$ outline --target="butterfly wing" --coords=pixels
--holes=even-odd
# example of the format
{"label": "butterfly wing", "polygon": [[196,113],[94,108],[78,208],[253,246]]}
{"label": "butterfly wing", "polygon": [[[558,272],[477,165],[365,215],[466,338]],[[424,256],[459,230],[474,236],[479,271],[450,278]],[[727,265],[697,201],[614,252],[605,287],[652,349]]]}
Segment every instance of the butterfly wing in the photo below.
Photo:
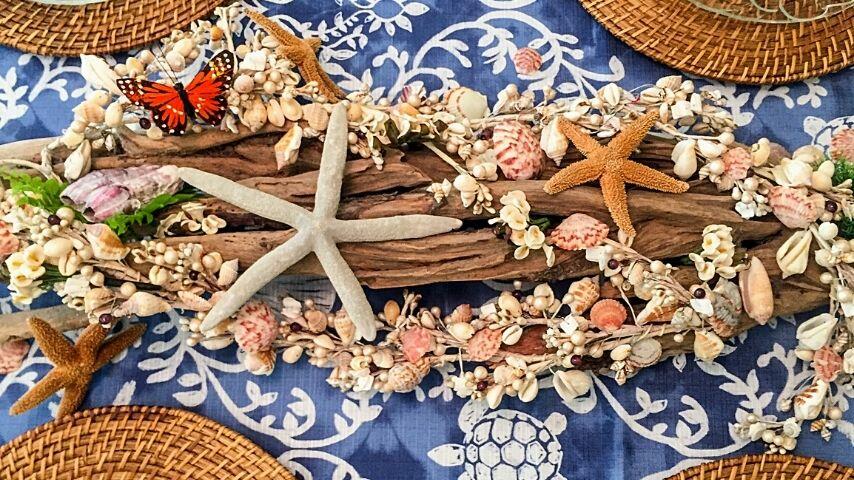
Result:
{"label": "butterfly wing", "polygon": [[133,104],[141,107],[151,112],[154,123],[163,131],[170,134],[183,134],[186,130],[188,120],[184,105],[179,93],[174,87],[160,83],[146,80],[141,80],[130,78],[118,78],[117,83],[118,88]]}
{"label": "butterfly wing", "polygon": [[196,118],[210,125],[219,125],[227,110],[227,93],[233,81],[234,73],[235,58],[232,52],[225,50],[215,55],[196,75],[186,89],[189,102],[194,111]]}

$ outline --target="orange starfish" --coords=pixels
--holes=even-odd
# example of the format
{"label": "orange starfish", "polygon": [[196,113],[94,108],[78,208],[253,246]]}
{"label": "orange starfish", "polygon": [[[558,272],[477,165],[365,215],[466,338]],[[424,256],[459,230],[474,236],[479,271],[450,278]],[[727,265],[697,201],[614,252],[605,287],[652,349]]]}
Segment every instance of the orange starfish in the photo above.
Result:
{"label": "orange starfish", "polygon": [[139,323],[133,325],[104,342],[108,329],[98,324],[90,325],[83,331],[74,345],[60,332],[41,319],[31,318],[29,323],[35,339],[43,352],[54,364],[54,368],[11,406],[10,415],[17,415],[33,408],[59,390],[64,388],[64,393],[57,412],[57,419],[75,411],[83,401],[93,374],[114,357],[131,345],[142,336],[146,328],[145,324]]}
{"label": "orange starfish", "polygon": [[559,129],[567,137],[586,158],[570,165],[558,172],[545,184],[544,189],[548,194],[555,194],[570,188],[598,179],[605,203],[618,227],[630,236],[636,235],[628,211],[625,183],[628,183],[664,192],[675,193],[682,193],[688,190],[689,184],[670,177],[654,169],[630,160],[629,157],[658,119],[658,112],[650,112],[632,123],[625,128],[605,146],[600,145],[595,139],[566,119],[560,119]]}
{"label": "orange starfish", "polygon": [[297,37],[278,24],[252,8],[245,7],[246,14],[256,23],[278,40],[280,45],[276,50],[296,64],[302,77],[306,82],[315,81],[318,86],[320,93],[327,97],[329,101],[334,102],[344,95],[342,91],[330,78],[319,64],[315,52],[320,47],[320,40],[315,38],[301,39]]}

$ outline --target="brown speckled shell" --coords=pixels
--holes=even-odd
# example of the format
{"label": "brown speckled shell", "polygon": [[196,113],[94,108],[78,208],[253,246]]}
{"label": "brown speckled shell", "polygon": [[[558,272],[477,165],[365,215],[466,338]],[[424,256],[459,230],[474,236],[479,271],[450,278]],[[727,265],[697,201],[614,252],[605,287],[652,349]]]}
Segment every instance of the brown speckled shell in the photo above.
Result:
{"label": "brown speckled shell", "polygon": [[431,365],[425,360],[421,360],[417,363],[405,362],[395,364],[388,372],[388,379],[385,385],[385,390],[400,393],[410,392],[417,387],[429,371]]}
{"label": "brown speckled shell", "polygon": [[843,361],[842,357],[838,354],[829,346],[825,346],[815,352],[812,363],[812,367],[816,373],[816,377],[829,383],[835,380],[842,368]]}
{"label": "brown speckled shell", "polygon": [[499,351],[501,343],[502,334],[501,330],[495,329],[484,328],[476,332],[468,341],[466,351],[470,361],[480,362],[489,360],[493,356]]}
{"label": "brown speckled shell", "polygon": [[814,201],[801,190],[795,188],[778,186],[771,189],[769,196],[769,203],[775,216],[786,226],[793,229],[806,228],[818,218],[819,213]]}
{"label": "brown speckled shell", "polygon": [[595,246],[601,243],[607,237],[609,230],[606,224],[588,215],[581,213],[575,213],[563,220],[553,231],[551,235],[552,242],[557,246],[565,250],[580,250]]}
{"label": "brown speckled shell", "polygon": [[576,281],[571,284],[568,290],[569,294],[573,295],[573,300],[570,304],[572,313],[580,315],[587,311],[600,297],[600,288],[598,283],[595,278],[588,277]]}
{"label": "brown speckled shell", "polygon": [[518,121],[506,121],[494,126],[493,134],[494,149],[498,165],[505,177],[511,180],[526,180],[534,178],[539,175],[543,167],[543,152],[540,147],[538,138],[530,127]]}
{"label": "brown speckled shell", "polygon": [[590,322],[596,327],[604,331],[614,331],[620,328],[627,318],[627,312],[624,306],[618,301],[611,299],[602,299],[595,303],[590,311],[589,318]]}

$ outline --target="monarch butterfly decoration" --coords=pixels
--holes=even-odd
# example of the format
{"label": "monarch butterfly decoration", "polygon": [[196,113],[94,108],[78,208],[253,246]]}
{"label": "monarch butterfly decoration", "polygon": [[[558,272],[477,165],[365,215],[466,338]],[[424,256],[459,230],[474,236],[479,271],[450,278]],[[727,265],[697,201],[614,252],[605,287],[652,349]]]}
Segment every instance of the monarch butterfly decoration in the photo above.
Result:
{"label": "monarch butterfly decoration", "polygon": [[169,85],[151,81],[124,77],[117,80],[118,89],[134,104],[149,111],[156,126],[169,135],[183,135],[187,129],[190,120],[203,122],[215,126],[221,123],[227,110],[227,93],[233,83],[235,58],[232,52],[225,50],[218,53],[197,73],[189,84],[185,87],[179,82]]}

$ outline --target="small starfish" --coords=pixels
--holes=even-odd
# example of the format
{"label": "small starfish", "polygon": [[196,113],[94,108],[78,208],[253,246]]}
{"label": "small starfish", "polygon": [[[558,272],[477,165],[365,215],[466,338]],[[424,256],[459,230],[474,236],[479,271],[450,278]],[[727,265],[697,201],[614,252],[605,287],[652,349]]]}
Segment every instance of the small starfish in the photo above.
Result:
{"label": "small starfish", "polygon": [[59,331],[53,328],[49,323],[37,318],[30,318],[29,324],[35,339],[42,351],[55,366],[51,371],[13,404],[9,411],[11,415],[17,415],[33,408],[61,389],[65,389],[57,413],[57,419],[75,411],[83,401],[93,374],[119,353],[126,349],[142,336],[146,328],[146,324],[138,323],[133,325],[104,342],[108,329],[98,324],[89,325],[81,334],[74,345]]}
{"label": "small starfish", "polygon": [[570,165],[558,172],[545,183],[544,190],[551,195],[573,187],[598,179],[605,203],[618,227],[631,237],[637,233],[632,225],[628,210],[625,184],[628,183],[659,191],[671,193],[684,193],[690,186],[685,182],[674,179],[654,169],[630,160],[630,155],[635,150],[658,119],[658,112],[650,112],[632,123],[625,128],[605,146],[600,145],[594,138],[566,119],[560,119],[559,130],[571,140],[576,147],[586,158]]}
{"label": "small starfish", "polygon": [[292,226],[297,230],[297,234],[265,255],[248,268],[207,314],[201,326],[201,330],[208,330],[232,315],[261,288],[298,261],[313,252],[317,257],[361,336],[369,341],[375,338],[376,330],[374,313],[358,280],[340,253],[336,244],[340,242],[374,242],[391,240],[420,238],[451,231],[461,226],[463,222],[454,218],[425,215],[406,215],[383,218],[352,220],[336,219],[348,147],[346,106],[340,102],[333,108],[327,130],[317,181],[314,210],[310,211],[280,198],[239,184],[217,175],[190,168],[179,168],[179,175],[183,180],[205,192],[259,216]]}
{"label": "small starfish", "polygon": [[278,40],[280,45],[276,49],[278,53],[283,55],[295,63],[301,75],[306,82],[313,81],[317,83],[320,93],[327,97],[327,99],[333,102],[344,96],[343,92],[330,78],[319,64],[315,53],[320,45],[320,40],[315,38],[301,39],[289,32],[280,25],[266,17],[259,12],[249,7],[245,7],[246,14],[254,21],[271,35]]}

